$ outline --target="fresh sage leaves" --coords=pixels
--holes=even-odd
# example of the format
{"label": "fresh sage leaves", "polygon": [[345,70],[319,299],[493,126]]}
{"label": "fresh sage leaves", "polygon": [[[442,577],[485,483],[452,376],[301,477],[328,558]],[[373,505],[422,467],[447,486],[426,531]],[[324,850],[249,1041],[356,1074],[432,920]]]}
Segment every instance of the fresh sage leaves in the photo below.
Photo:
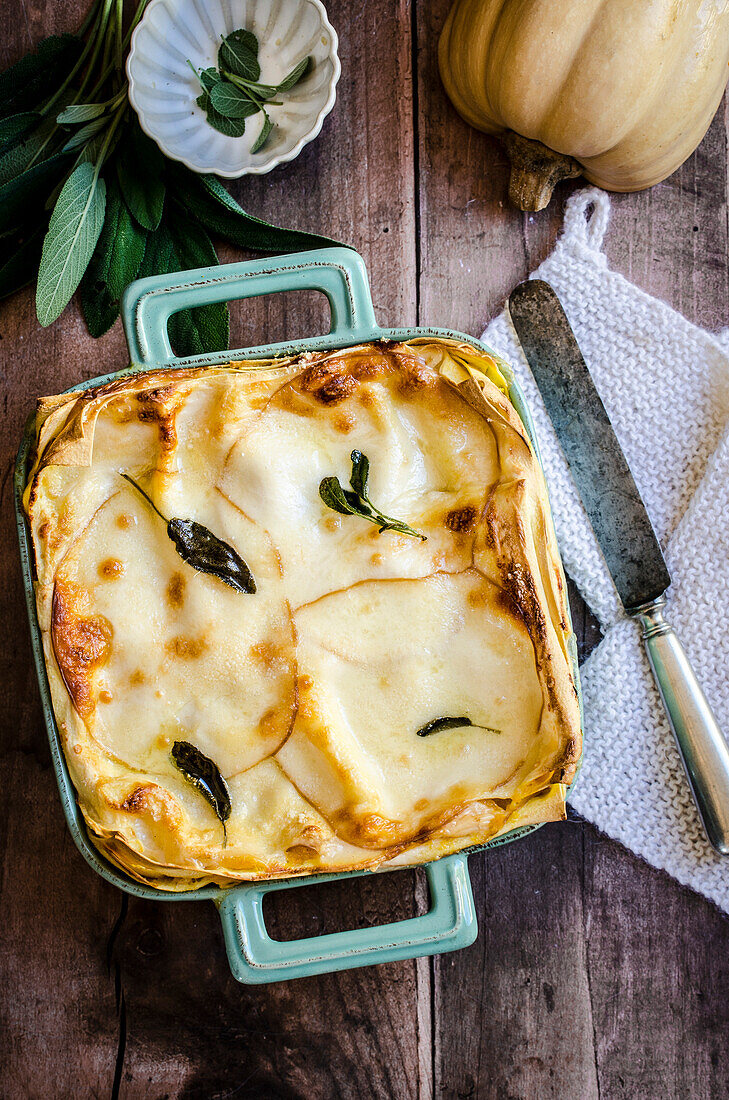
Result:
{"label": "fresh sage leaves", "polygon": [[367,495],[369,472],[369,461],[366,455],[356,449],[351,452],[352,472],[350,479],[351,490],[344,489],[336,476],[327,477],[322,480],[319,487],[319,494],[324,504],[334,511],[344,515],[355,515],[377,525],[380,533],[389,530],[426,541],[426,536],[410,527],[407,523],[385,515],[374,506]]}
{"label": "fresh sage leaves", "polygon": [[[201,176],[164,158],[156,144],[142,132],[129,105],[125,58],[133,30],[144,12],[148,0],[137,0],[126,16],[124,0],[87,0],[89,10],[77,35],[51,36],[0,75],[0,233],[5,245],[0,261],[0,298],[14,292],[38,275],[37,315],[44,326],[58,317],[78,287],[81,306],[90,334],[100,337],[118,318],[121,292],[134,278],[218,264],[208,231],[242,248],[274,253],[295,252],[338,242],[273,226],[244,212],[212,176]],[[238,30],[220,45],[218,66],[199,73],[208,121],[226,134],[242,135],[246,120],[299,80],[309,62],[299,64],[277,88],[259,82],[258,41],[251,32]],[[216,303],[174,313],[168,328],[175,353],[182,357],[227,348],[229,332],[227,304]],[[246,101],[239,118],[228,118],[218,112],[209,99],[213,86],[223,83]],[[256,147],[267,139],[272,129],[265,118]]]}
{"label": "fresh sage leaves", "polygon": [[187,60],[200,82],[203,91],[196,101],[206,115],[208,123],[214,128],[228,136],[241,137],[245,132],[247,118],[262,112],[263,125],[251,149],[253,153],[261,151],[274,127],[265,105],[280,105],[281,101],[276,99],[277,94],[290,91],[310,71],[311,59],[304,57],[278,85],[260,83],[261,68],[258,59],[259,43],[255,33],[241,28],[223,38],[218,54],[218,69],[210,68],[199,71]]}
{"label": "fresh sage leaves", "polygon": [[428,736],[432,734],[456,728],[469,727],[477,728],[495,734],[500,734],[501,730],[496,729],[492,727],[480,725],[473,722],[466,716],[460,716],[456,717],[448,716],[444,716],[433,720],[427,723],[416,731],[416,735],[422,737]]}
{"label": "fresh sage leaves", "polygon": [[122,477],[138,491],[167,525],[167,533],[181,559],[197,571],[217,578],[240,593],[251,594],[256,593],[256,583],[248,566],[233,547],[216,536],[205,526],[193,520],[177,518],[167,519],[157,507],[149,496],[129,475],[122,473]]}
{"label": "fresh sage leaves", "polygon": [[77,288],[89,263],[104,224],[106,201],[106,185],[99,177],[99,170],[87,162],[78,165],[66,181],[55,205],[43,246],[39,271],[36,298],[37,317],[41,325],[47,326],[56,320]]}
{"label": "fresh sage leaves", "polygon": [[223,826],[224,844],[227,843],[227,822],[231,814],[231,800],[228,786],[217,765],[194,745],[186,741],[176,741],[172,747],[171,754],[173,762],[186,778],[208,801]]}

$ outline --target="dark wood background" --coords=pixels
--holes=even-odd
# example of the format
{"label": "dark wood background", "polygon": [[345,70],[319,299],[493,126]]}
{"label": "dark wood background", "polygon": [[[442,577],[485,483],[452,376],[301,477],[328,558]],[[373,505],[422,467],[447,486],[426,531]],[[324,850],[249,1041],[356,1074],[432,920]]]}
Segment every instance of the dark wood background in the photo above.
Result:
{"label": "dark wood background", "polygon": [[[11,510],[11,467],[22,425],[35,397],[126,364],[120,324],[99,342],[89,338],[74,304],[50,330],[37,326],[31,289],[0,305],[5,430],[2,443],[1,674],[0,1096],[43,1098],[351,1098],[633,1100],[729,1097],[729,921],[712,906],[579,821],[546,827],[526,841],[469,859],[481,929],[476,944],[460,953],[257,988],[237,986],[228,972],[217,914],[210,903],[153,904],[123,896],[93,873],[73,846],[58,799],[32,668]],[[384,324],[434,323],[478,334],[514,286],[552,250],[569,187],[560,188],[549,211],[525,216],[506,205],[506,159],[497,143],[468,129],[451,108],[437,78],[436,43],[450,0],[329,0],[330,16],[340,35],[343,72],[336,106],[319,137],[294,163],[264,177],[238,180],[231,189],[247,211],[284,224],[323,232],[355,244],[368,263],[378,318]],[[646,193],[615,197],[606,249],[611,265],[706,328],[729,324],[726,108],[723,104],[698,152],[668,181]],[[273,933],[286,937],[403,918],[425,904],[422,876],[404,873],[278,894],[269,917]],[[234,307],[233,346],[306,335],[326,329],[326,311],[317,295],[290,295]],[[1,68],[47,33],[76,29],[85,6],[82,0],[2,0]],[[586,649],[598,636],[578,597],[574,600],[576,626]],[[241,257],[222,248],[224,261]]]}

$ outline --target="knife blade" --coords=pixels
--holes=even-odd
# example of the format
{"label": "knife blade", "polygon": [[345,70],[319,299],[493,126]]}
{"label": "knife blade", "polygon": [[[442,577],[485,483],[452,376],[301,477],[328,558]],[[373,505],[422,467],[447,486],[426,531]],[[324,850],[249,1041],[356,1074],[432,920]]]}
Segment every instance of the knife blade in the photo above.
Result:
{"label": "knife blade", "polygon": [[532,279],[516,287],[508,300],[509,313],[611,575],[626,612],[640,622],[651,668],[665,707],[704,828],[711,844],[720,854],[729,855],[729,748],[673,628],[664,620],[665,592],[671,580],[657,537],[629,467],[557,295],[547,283]]}

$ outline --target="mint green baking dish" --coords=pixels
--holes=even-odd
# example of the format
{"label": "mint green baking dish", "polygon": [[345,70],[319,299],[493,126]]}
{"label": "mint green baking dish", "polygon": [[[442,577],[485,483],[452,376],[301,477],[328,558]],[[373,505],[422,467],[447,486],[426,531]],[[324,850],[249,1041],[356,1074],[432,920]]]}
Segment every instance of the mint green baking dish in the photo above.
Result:
{"label": "mint green baking dish", "polygon": [[[345,248],[331,248],[293,255],[182,272],[137,281],[128,288],[122,302],[122,316],[132,364],[129,369],[76,385],[71,390],[94,388],[131,372],[217,364],[236,359],[285,356],[381,339],[402,341],[424,336],[457,338],[489,352],[488,347],[458,332],[433,328],[382,329],[375,321],[365,265],[357,253]],[[413,919],[286,942],[270,938],[263,917],[263,899],[268,893],[316,883],[384,872],[361,871],[288,878],[227,888],[211,886],[175,895],[137,884],[101,857],[89,839],[62,751],[51,701],[34,598],[32,552],[22,501],[33,449],[32,420],[22,440],[16,463],[15,498],[20,550],[33,651],[54,768],[66,819],[76,845],[92,868],[110,883],[135,896],[162,901],[212,899],[220,914],[229,963],[235,979],[247,984],[258,984],[451,951],[471,945],[478,931],[465,851],[425,865],[430,895],[430,911]],[[184,308],[287,291],[314,289],[326,294],[331,310],[331,329],[326,336],[180,359],[173,355],[166,330],[169,316]],[[510,378],[510,396],[539,455],[533,424],[520,387]],[[495,847],[524,836],[540,826],[529,826],[513,830],[484,847]],[[575,677],[579,686],[575,637],[572,633],[570,641]]]}

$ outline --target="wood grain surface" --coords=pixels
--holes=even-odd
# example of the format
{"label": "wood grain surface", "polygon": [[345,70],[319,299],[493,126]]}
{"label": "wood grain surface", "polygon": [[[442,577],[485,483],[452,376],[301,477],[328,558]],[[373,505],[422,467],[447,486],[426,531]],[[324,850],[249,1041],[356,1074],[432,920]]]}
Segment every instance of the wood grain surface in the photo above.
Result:
{"label": "wood grain surface", "polygon": [[[481,931],[474,946],[455,954],[257,988],[240,987],[229,975],[217,913],[210,903],[155,904],[123,896],[91,871],[73,845],[60,809],[32,667],[12,515],[11,468],[22,426],[35,397],[126,364],[120,324],[98,342],[89,338],[74,303],[51,329],[38,328],[30,288],[0,305],[4,413],[0,577],[0,763],[3,778],[0,802],[0,1098],[297,1098],[559,1100],[715,1100],[729,1096],[729,921],[708,902],[654,870],[580,820],[546,827],[526,841],[469,859]],[[323,232],[356,245],[369,266],[377,317],[383,324],[440,323],[478,335],[513,286],[548,254],[557,237],[565,198],[579,183],[562,186],[547,212],[526,216],[506,205],[506,162],[498,143],[468,129],[451,108],[438,81],[435,49],[450,0],[328,0],[329,15],[340,34],[343,73],[336,106],[319,137],[294,163],[267,176],[238,181],[230,189],[249,212],[291,226]],[[699,150],[673,177],[647,193],[615,197],[606,248],[611,265],[706,328],[729,324],[726,106],[722,106]],[[285,938],[401,919],[425,908],[423,874],[403,873],[275,894],[267,915],[272,934]],[[328,316],[319,295],[289,295],[233,306],[232,344],[240,346],[325,331]],[[85,6],[79,0],[2,0],[1,68],[46,34],[76,28]],[[599,638],[593,619],[572,589],[575,623],[584,652]],[[222,260],[241,256],[221,246]]]}

